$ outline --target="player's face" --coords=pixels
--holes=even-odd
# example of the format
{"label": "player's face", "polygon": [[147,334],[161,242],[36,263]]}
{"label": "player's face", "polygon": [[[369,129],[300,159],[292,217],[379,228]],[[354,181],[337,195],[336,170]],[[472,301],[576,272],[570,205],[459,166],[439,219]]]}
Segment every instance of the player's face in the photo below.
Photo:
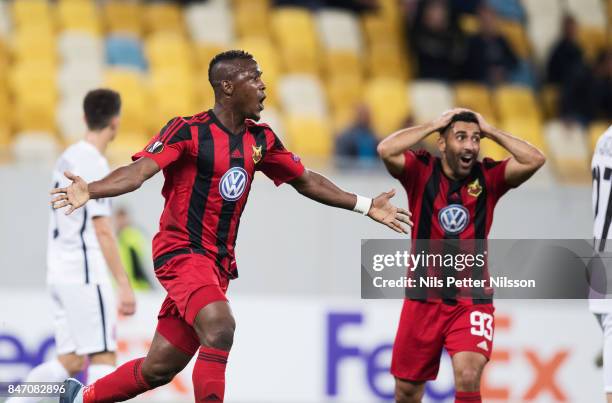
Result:
{"label": "player's face", "polygon": [[462,178],[468,176],[477,159],[480,149],[480,143],[481,137],[479,125],[471,122],[462,122],[460,121],[453,124],[441,138],[439,144],[440,151],[447,163],[456,178]]}
{"label": "player's face", "polygon": [[266,97],[265,92],[266,87],[261,77],[262,73],[255,61],[246,61],[241,72],[237,74],[233,84],[235,89],[235,106],[239,111],[243,115],[247,118],[257,121],[260,119],[260,114],[264,107],[263,102]]}

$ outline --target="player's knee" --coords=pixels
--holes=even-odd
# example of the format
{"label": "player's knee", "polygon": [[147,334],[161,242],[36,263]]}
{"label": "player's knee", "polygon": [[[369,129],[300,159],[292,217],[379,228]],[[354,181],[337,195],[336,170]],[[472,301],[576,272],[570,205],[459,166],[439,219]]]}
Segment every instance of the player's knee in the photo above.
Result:
{"label": "player's knee", "polygon": [[466,391],[478,391],[480,387],[480,375],[481,371],[476,368],[470,367],[459,368],[455,373],[455,382],[457,390]]}
{"label": "player's knee", "polygon": [[84,370],[85,366],[85,357],[80,355],[74,354],[64,355],[59,357],[60,362],[71,376],[73,376]]}
{"label": "player's knee", "polygon": [[233,344],[234,333],[235,329],[235,323],[232,317],[221,320],[215,321],[213,325],[206,329],[203,336],[202,344],[206,346],[226,351],[230,350]]}
{"label": "player's knee", "polygon": [[145,360],[142,367],[142,374],[144,378],[148,385],[154,388],[164,385],[171,382],[175,375],[180,371],[170,366],[166,363],[162,362],[154,363],[150,363]]}
{"label": "player's knee", "polygon": [[424,393],[424,389],[423,385],[419,385],[406,382],[396,382],[395,393],[395,397],[396,403],[420,403],[423,397]]}

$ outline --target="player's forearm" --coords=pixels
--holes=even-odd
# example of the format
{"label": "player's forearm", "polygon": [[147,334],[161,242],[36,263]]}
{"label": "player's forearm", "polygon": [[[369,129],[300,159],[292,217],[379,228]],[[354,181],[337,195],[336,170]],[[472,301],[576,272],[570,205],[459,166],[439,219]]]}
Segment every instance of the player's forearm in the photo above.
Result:
{"label": "player's forearm", "polygon": [[332,182],[323,176],[313,171],[307,171],[303,177],[291,183],[299,193],[311,199],[323,204],[344,209],[351,210],[355,207],[357,200],[357,196],[341,189]]}
{"label": "player's forearm", "polygon": [[97,231],[96,234],[101,250],[111,274],[119,287],[129,286],[129,280],[121,261],[117,245],[116,239],[111,231]]}
{"label": "player's forearm", "polygon": [[435,122],[430,122],[425,124],[415,126],[397,131],[392,134],[379,143],[377,150],[379,155],[383,160],[389,158],[402,154],[411,147],[415,145],[432,133],[439,129]]}
{"label": "player's forearm", "polygon": [[545,157],[543,153],[535,147],[526,141],[496,128],[491,128],[486,134],[486,136],[504,148],[515,158],[517,162],[523,165],[533,166],[537,169],[545,163]]}
{"label": "player's forearm", "polygon": [[95,181],[88,184],[88,190],[91,199],[97,199],[101,198],[112,197],[131,192],[137,189],[141,186],[145,179],[138,170],[133,168],[134,164],[117,168],[104,178],[98,181]]}

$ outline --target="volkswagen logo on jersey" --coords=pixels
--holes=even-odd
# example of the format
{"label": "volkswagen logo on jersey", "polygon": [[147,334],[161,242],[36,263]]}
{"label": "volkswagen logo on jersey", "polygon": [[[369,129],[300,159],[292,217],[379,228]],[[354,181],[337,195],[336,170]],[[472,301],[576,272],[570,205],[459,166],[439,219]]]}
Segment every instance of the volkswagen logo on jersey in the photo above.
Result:
{"label": "volkswagen logo on jersey", "polygon": [[457,204],[451,204],[440,210],[438,218],[440,224],[447,234],[454,235],[458,234],[464,231],[469,222],[469,212],[464,206]]}
{"label": "volkswagen logo on jersey", "polygon": [[219,184],[219,191],[224,200],[229,201],[237,201],[242,195],[247,186],[248,178],[248,174],[242,167],[234,167],[230,169],[223,175]]}

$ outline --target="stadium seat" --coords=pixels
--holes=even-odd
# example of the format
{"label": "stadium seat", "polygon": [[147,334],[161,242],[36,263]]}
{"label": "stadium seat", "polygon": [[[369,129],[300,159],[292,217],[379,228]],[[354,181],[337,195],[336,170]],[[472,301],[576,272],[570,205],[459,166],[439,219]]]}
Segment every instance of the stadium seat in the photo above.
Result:
{"label": "stadium seat", "polygon": [[30,28],[16,31],[13,37],[13,58],[16,63],[30,63],[39,62],[49,64],[56,64],[58,59],[57,54],[57,43],[55,35],[50,31],[48,27],[32,27]]}
{"label": "stadium seat", "polygon": [[147,33],[158,32],[171,32],[179,34],[184,34],[185,32],[181,9],[178,4],[166,2],[149,2],[144,7],[144,27]]}
{"label": "stadium seat", "polygon": [[12,147],[12,151],[16,161],[19,163],[25,163],[36,164],[36,166],[44,166],[53,164],[59,152],[59,145],[57,140],[51,132],[37,131],[28,131],[18,133],[15,137]]}
{"label": "stadium seat", "polygon": [[561,17],[562,13],[561,0],[522,0],[522,4],[526,12],[528,20],[532,20],[537,19],[544,16],[548,16],[552,14],[556,14],[557,16]]}
{"label": "stadium seat", "polygon": [[142,43],[138,37],[132,35],[128,36],[125,34],[116,34],[108,36],[105,42],[106,60],[106,64],[110,66],[132,68],[144,71],[147,69],[147,66],[142,47]]}
{"label": "stadium seat", "polygon": [[610,122],[602,121],[597,121],[590,124],[588,128],[589,146],[589,150],[591,155],[595,149],[596,144],[600,137],[610,126]]}
{"label": "stadium seat", "polygon": [[272,15],[272,28],[277,45],[278,44],[280,56],[285,70],[290,73],[302,73],[317,74],[319,71],[318,40],[315,30],[315,26],[312,15],[305,9],[295,7],[280,7],[273,10]]}
{"label": "stadium seat", "polygon": [[0,127],[8,130],[12,128],[13,122],[13,115],[12,108],[13,106],[9,98],[9,94],[6,90],[0,93]]}
{"label": "stadium seat", "polygon": [[144,10],[142,4],[138,2],[128,2],[121,0],[111,0],[103,3],[103,9],[104,22],[107,30],[111,33],[124,33],[137,35],[141,34],[143,27],[143,16]]}
{"label": "stadium seat", "polygon": [[262,78],[266,86],[267,99],[265,100],[266,105],[278,105],[278,82],[280,78],[281,68],[278,58],[276,56],[275,48],[273,44],[270,40],[263,37],[247,37],[237,41],[237,48],[245,50],[253,55],[263,73]]}
{"label": "stadium seat", "polygon": [[76,96],[70,96],[62,99],[59,104],[57,110],[57,126],[62,137],[66,143],[71,143],[79,140],[87,130],[83,114],[83,98]]}
{"label": "stadium seat", "polygon": [[562,180],[569,182],[587,182],[590,176],[589,171],[589,153],[587,143],[587,138],[580,125],[576,124],[572,125],[567,125],[560,121],[555,120],[548,122],[545,128],[545,134],[553,165],[555,170]]}
{"label": "stadium seat", "polygon": [[7,38],[11,29],[11,20],[9,8],[6,2],[0,0],[0,38]]}
{"label": "stadium seat", "polygon": [[323,9],[317,12],[316,17],[317,27],[322,46],[326,50],[342,51],[357,54],[361,54],[363,49],[363,42],[359,22],[354,13],[337,9]]}
{"label": "stadium seat", "polygon": [[494,92],[494,101],[499,119],[503,122],[509,120],[514,120],[519,119],[532,121],[538,123],[542,121],[542,115],[531,89],[525,87],[508,85],[504,85],[497,88]]}
{"label": "stadium seat", "polygon": [[379,138],[383,138],[400,128],[403,123],[409,116],[411,112],[410,102],[406,89],[406,84],[403,80],[388,78],[375,78],[366,83],[365,90],[364,100],[371,112],[373,126],[376,133]]}
{"label": "stadium seat", "polygon": [[352,115],[354,108],[363,100],[364,86],[364,79],[359,75],[336,75],[329,77],[326,81],[326,89],[331,109],[336,113],[340,111],[349,111]]}
{"label": "stadium seat", "polygon": [[585,58],[592,63],[596,60],[597,56],[606,48],[606,30],[602,28],[590,26],[581,26],[579,29],[579,42],[584,54]]}
{"label": "stadium seat", "polygon": [[331,157],[333,138],[329,123],[326,119],[288,115],[285,120],[286,140],[287,146],[292,152],[301,157],[320,158],[327,158]]}
{"label": "stadium seat", "polygon": [[56,9],[60,28],[68,31],[85,32],[93,34],[99,34],[101,31],[101,25],[97,15],[96,7],[94,2],[84,1],[62,0],[57,3]]}
{"label": "stadium seat", "polygon": [[488,0],[488,4],[495,10],[498,15],[506,19],[513,20],[519,22],[524,21],[525,17],[524,11],[520,3],[520,0]]}
{"label": "stadium seat", "polygon": [[[206,74],[196,74],[194,79],[196,100],[197,104],[197,108],[201,111],[207,110],[213,108],[215,100],[213,91]],[[265,102],[267,105],[267,100]]]}
{"label": "stadium seat", "polygon": [[540,95],[542,106],[542,110],[546,119],[551,119],[554,117],[558,116],[559,102],[559,89],[556,85],[548,84],[544,85],[540,91]]}
{"label": "stadium seat", "polygon": [[14,123],[18,131],[42,131],[55,132],[55,111],[58,98],[56,83],[56,71],[55,66],[36,63],[24,63],[14,66],[9,77],[9,86],[12,92],[14,101]]}
{"label": "stadium seat", "polygon": [[410,76],[408,65],[403,58],[405,54],[404,50],[400,47],[399,43],[389,42],[378,44],[369,47],[366,64],[370,75],[374,77],[391,78],[403,80]]}
{"label": "stadium seat", "polygon": [[262,111],[261,116],[260,123],[264,123],[268,124],[281,141],[284,141],[286,137],[283,122],[278,110],[273,107],[267,107]]}
{"label": "stadium seat", "polygon": [[11,2],[12,6],[13,16],[12,22],[19,29],[22,25],[33,24],[37,24],[42,21],[50,21],[51,17],[51,11],[49,2],[46,0],[22,0]]}
{"label": "stadium seat", "polygon": [[481,140],[480,147],[480,151],[479,155],[484,158],[485,157],[491,158],[496,161],[500,161],[505,159],[509,157],[509,153],[502,147],[496,143],[486,138]]}
{"label": "stadium seat", "polygon": [[64,32],[58,36],[58,49],[64,63],[81,63],[84,59],[90,63],[94,63],[102,65],[104,62],[104,53],[102,39],[99,37],[88,33],[72,32]]}
{"label": "stadium seat", "polygon": [[359,54],[348,51],[343,51],[329,50],[324,53],[324,70],[327,77],[340,75],[363,76],[363,61]]}
{"label": "stadium seat", "polygon": [[363,29],[365,36],[365,40],[369,46],[376,44],[391,42],[400,42],[400,31],[397,26],[391,23],[383,16],[379,13],[367,13],[362,18]]}
{"label": "stadium seat", "polygon": [[436,118],[445,111],[451,109],[454,104],[453,94],[448,85],[440,81],[416,80],[409,84],[407,88],[408,94],[408,98],[412,100],[412,106],[413,116],[417,124],[425,123]]}
{"label": "stadium seat", "polygon": [[527,29],[527,34],[530,40],[532,50],[536,61],[542,65],[546,63],[548,57],[552,47],[558,38],[560,34],[561,15],[553,12],[551,14],[528,22]]}
{"label": "stadium seat", "polygon": [[82,99],[88,91],[100,87],[104,81],[103,72],[103,65],[86,60],[78,62],[65,63],[60,67],[57,81],[60,93],[66,98],[73,97]]}
{"label": "stadium seat", "polygon": [[[153,113],[150,114],[150,118],[148,124],[148,128],[152,131],[158,130],[170,117],[177,116],[190,116],[200,111],[196,101],[196,92],[193,85],[193,77],[189,75],[179,74],[170,70],[153,71],[150,80],[150,93]],[[180,94],[180,96],[169,96],[169,94]]]}
{"label": "stadium seat", "polygon": [[279,82],[279,93],[281,105],[284,112],[290,115],[310,117],[314,117],[318,119],[324,119],[327,115],[327,106],[323,89],[317,77],[309,75],[301,75],[296,74],[292,75],[286,75],[281,78]]}
{"label": "stadium seat", "polygon": [[209,64],[213,57],[220,52],[225,51],[232,48],[228,46],[224,46],[209,44],[200,44],[196,43],[193,47],[195,60],[197,65],[203,73],[207,72]]}
{"label": "stadium seat", "polygon": [[121,130],[127,133],[137,133],[141,134],[146,132],[147,115],[150,110],[145,88],[143,78],[138,72],[118,69],[107,70],[105,77],[105,86],[120,92],[122,99],[122,117]]}
{"label": "stadium seat", "polygon": [[511,120],[505,121],[500,124],[501,129],[517,137],[524,139],[536,147],[547,155],[548,155],[546,142],[544,137],[542,125],[541,123],[533,121],[520,119],[513,119]]}
{"label": "stadium seat", "polygon": [[185,12],[185,18],[191,38],[197,43],[211,44],[222,46],[229,46],[234,41],[233,16],[230,9],[226,3],[222,3],[210,1],[205,3],[194,3],[186,7]]}
{"label": "stadium seat", "polygon": [[495,111],[493,107],[491,94],[489,90],[485,85],[469,82],[461,82],[456,84],[454,88],[455,94],[455,106],[467,108],[475,111],[479,113],[488,121],[492,124],[497,122]]}
{"label": "stadium seat", "polygon": [[269,0],[248,0],[246,1],[234,1],[234,21],[237,35],[241,38],[262,38],[269,39],[270,35],[269,27],[270,23],[269,15],[271,14]]}
{"label": "stadium seat", "polygon": [[152,69],[158,68],[182,66],[187,69],[192,69],[194,65],[194,56],[191,43],[185,39],[185,37],[175,32],[161,32],[150,35],[145,44],[146,56]]}
{"label": "stadium seat", "polygon": [[606,29],[606,16],[603,2],[600,0],[566,0],[566,5],[569,13],[575,17],[579,26],[583,26],[597,28],[604,30]]}
{"label": "stadium seat", "polygon": [[508,41],[519,58],[527,59],[530,55],[530,45],[523,26],[520,22],[498,19],[498,28],[500,32]]}

